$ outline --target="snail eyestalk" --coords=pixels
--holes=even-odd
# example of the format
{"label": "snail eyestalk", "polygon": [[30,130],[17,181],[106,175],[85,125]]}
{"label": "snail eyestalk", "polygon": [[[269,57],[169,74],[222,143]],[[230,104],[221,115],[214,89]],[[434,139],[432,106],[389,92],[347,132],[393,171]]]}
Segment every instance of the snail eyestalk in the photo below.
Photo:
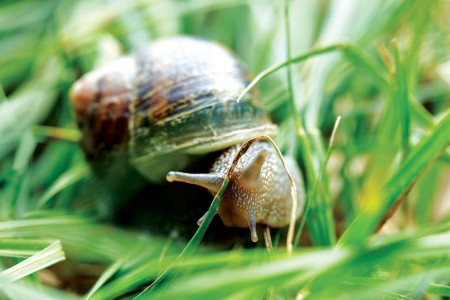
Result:
{"label": "snail eyestalk", "polygon": [[243,178],[243,180],[249,184],[253,183],[257,184],[261,174],[261,170],[264,163],[265,163],[266,159],[270,154],[268,151],[262,151],[258,153],[258,154],[249,164],[242,172]]}
{"label": "snail eyestalk", "polygon": [[251,240],[256,243],[258,240],[255,217],[253,210],[252,209],[249,213],[249,218],[248,223],[249,221],[249,226],[251,234]]}
{"label": "snail eyestalk", "polygon": [[220,189],[224,180],[222,176],[218,174],[195,174],[180,172],[176,172],[172,171],[167,174],[166,178],[168,182],[172,182],[177,181],[200,186],[206,188],[212,192],[215,193],[219,192]]}
{"label": "snail eyestalk", "polygon": [[201,226],[205,219],[207,215],[207,211],[197,222],[197,225],[200,226]]}

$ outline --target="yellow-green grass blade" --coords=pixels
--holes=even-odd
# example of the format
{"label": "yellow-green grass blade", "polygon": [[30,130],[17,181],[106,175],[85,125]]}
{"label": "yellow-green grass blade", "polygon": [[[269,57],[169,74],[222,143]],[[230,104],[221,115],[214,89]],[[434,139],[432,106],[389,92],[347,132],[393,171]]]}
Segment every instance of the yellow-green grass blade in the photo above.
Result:
{"label": "yellow-green grass blade", "polygon": [[61,245],[60,241],[54,241],[44,249],[34,254],[26,259],[11,267],[5,270],[0,273],[0,282],[5,281],[15,281],[28,275],[32,273],[36,272],[65,259],[65,255]]}

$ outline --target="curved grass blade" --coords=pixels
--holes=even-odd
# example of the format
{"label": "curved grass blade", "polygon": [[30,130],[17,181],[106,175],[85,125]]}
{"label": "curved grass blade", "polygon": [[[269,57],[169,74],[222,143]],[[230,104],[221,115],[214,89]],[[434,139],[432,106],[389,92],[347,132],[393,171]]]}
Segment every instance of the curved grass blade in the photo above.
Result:
{"label": "curved grass blade", "polygon": [[255,86],[263,79],[268,76],[277,71],[294,63],[299,63],[311,57],[336,51],[346,46],[342,44],[336,44],[320,48],[314,49],[303,54],[298,55],[280,63],[271,66],[259,73],[248,85],[242,92],[239,96],[236,101],[238,102]]}
{"label": "curved grass blade", "polygon": [[368,73],[375,82],[382,88],[387,88],[389,85],[386,72],[358,46],[354,44],[339,43],[314,49],[302,54],[294,56],[280,63],[272,65],[258,74],[248,85],[239,96],[236,101],[238,102],[254,87],[263,79],[285,67],[289,66],[292,64],[300,63],[310,58],[321,55],[330,53],[336,51],[340,51],[344,53],[347,59],[351,61],[355,65],[359,66]]}

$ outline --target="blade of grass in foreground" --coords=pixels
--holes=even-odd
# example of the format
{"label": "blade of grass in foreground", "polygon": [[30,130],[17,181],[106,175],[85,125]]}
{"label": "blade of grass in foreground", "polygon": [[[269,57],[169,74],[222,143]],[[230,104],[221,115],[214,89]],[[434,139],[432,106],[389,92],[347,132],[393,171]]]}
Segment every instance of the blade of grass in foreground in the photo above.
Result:
{"label": "blade of grass in foreground", "polygon": [[373,195],[368,200],[362,211],[355,220],[344,233],[338,243],[343,246],[346,245],[357,245],[363,243],[368,236],[373,233],[381,221],[383,217],[399,198],[407,194],[421,174],[425,171],[450,142],[450,109],[446,114],[437,124],[434,130],[427,135],[421,142],[414,147],[406,158],[404,164],[396,171],[382,188],[377,195]]}
{"label": "blade of grass in foreground", "polygon": [[0,290],[0,299],[28,299],[51,300],[79,300],[82,299],[78,297],[65,291],[43,285],[39,285],[33,282],[31,284],[20,281],[16,282],[5,282]]}
{"label": "blade of grass in foreground", "polygon": [[65,259],[65,255],[61,245],[60,241],[55,241],[49,245],[49,246],[21,262],[6,270],[0,273],[0,282],[4,280],[9,281],[14,281],[24,277],[30,274],[38,271]]}
{"label": "blade of grass in foreground", "polygon": [[[149,251],[138,255],[133,252],[134,257],[127,260],[126,257],[130,257],[129,255],[125,255],[117,260],[102,274],[93,287],[86,296],[86,299],[93,299],[97,300],[106,299],[112,299],[129,291],[136,287],[146,285],[157,277],[160,273],[162,269],[165,269],[171,265],[176,257],[175,255],[169,255],[167,259],[160,260],[161,252]],[[113,274],[114,278],[109,278]]]}
{"label": "blade of grass in foreground", "polygon": [[22,239],[24,238],[11,239],[1,239],[0,248],[0,256],[21,258],[25,258],[29,257],[33,255],[52,244],[55,241],[50,241],[47,239]]}
{"label": "blade of grass in foreground", "polygon": [[[0,222],[0,239],[21,237],[22,238],[39,238],[56,239],[61,240],[65,251],[68,257],[73,260],[84,261],[94,261],[98,263],[109,263],[113,262],[124,253],[128,252],[131,245],[141,247],[142,251],[160,253],[161,249],[165,246],[165,240],[154,236],[144,235],[129,231],[122,230],[112,226],[100,224],[93,220],[81,217],[48,211],[41,211],[35,213],[27,219]],[[170,249],[171,254],[179,252],[180,245],[176,243],[172,243]]]}
{"label": "blade of grass in foreground", "polygon": [[[447,279],[450,268],[450,261],[444,258],[450,254],[450,236],[447,232],[426,236],[418,236],[402,235],[394,240],[386,237],[371,241],[363,249],[311,250],[299,252],[288,258],[283,252],[274,252],[269,262],[265,255],[254,255],[252,261],[241,260],[237,257],[223,261],[223,265],[210,266],[205,271],[205,264],[200,263],[197,268],[191,264],[188,268],[189,272],[175,278],[161,293],[148,295],[146,298],[176,299],[181,298],[187,299],[232,298],[244,290],[267,291],[268,287],[273,286],[276,292],[281,290],[292,295],[305,285],[308,299],[345,299],[380,299],[384,296],[394,293],[403,294],[405,288],[412,290],[407,294],[413,294],[426,288],[429,283]],[[353,282],[355,277],[364,277],[371,281],[370,286],[370,297],[366,297],[368,288],[362,287],[357,289],[352,286],[342,289],[349,282]],[[416,284],[411,286],[411,282],[419,282],[426,280],[424,286]],[[240,255],[255,254],[250,249]],[[219,253],[210,256],[221,257],[227,253]],[[384,271],[382,277],[376,272],[380,269]],[[435,232],[436,228],[430,227],[430,231]],[[357,297],[363,293],[365,298]],[[424,263],[418,265],[418,260]],[[390,280],[384,280],[386,275]],[[404,270],[399,274],[398,269]]]}

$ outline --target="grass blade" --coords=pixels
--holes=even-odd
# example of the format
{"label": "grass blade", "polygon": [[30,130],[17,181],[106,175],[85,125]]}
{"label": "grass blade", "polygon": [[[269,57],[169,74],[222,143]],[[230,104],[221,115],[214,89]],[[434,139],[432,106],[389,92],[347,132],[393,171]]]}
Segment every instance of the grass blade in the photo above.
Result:
{"label": "grass blade", "polygon": [[65,259],[65,255],[61,245],[60,241],[55,241],[49,245],[49,246],[21,262],[10,268],[0,273],[0,281],[6,280],[9,281],[15,281],[26,276],[30,274],[38,271]]}
{"label": "grass blade", "polygon": [[50,201],[55,195],[66,188],[75,184],[81,180],[87,178],[90,174],[90,168],[86,165],[79,165],[68,170],[57,179],[53,184],[41,197],[38,201],[38,208],[42,209],[47,208],[52,204]]}
{"label": "grass blade", "polygon": [[16,239],[1,239],[0,250],[0,256],[13,257],[22,258],[26,258],[35,254],[54,242],[44,239],[22,239],[18,238]]}
{"label": "grass blade", "polygon": [[450,297],[450,286],[446,285],[438,284],[432,284],[428,287],[427,292],[431,294],[439,295],[442,297]]}

